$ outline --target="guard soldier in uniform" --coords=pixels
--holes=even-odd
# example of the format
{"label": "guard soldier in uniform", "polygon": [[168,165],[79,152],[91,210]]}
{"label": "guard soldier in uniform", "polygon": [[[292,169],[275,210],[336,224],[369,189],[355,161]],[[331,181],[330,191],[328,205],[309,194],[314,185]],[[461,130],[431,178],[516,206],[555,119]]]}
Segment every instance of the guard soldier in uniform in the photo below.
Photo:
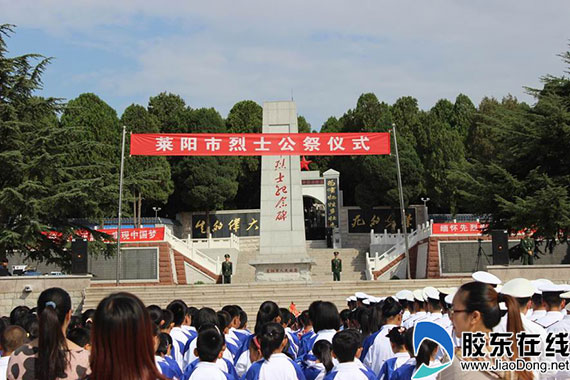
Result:
{"label": "guard soldier in uniform", "polygon": [[520,247],[522,251],[522,265],[533,265],[534,261],[535,241],[531,237],[531,232],[527,231],[524,238],[520,242]]}
{"label": "guard soldier in uniform", "polygon": [[231,255],[227,254],[224,256],[225,260],[222,264],[222,269],[223,283],[226,284],[231,284],[231,277],[233,273],[233,268],[232,263],[230,260],[230,256]]}
{"label": "guard soldier in uniform", "polygon": [[334,259],[331,260],[331,270],[333,273],[333,281],[340,281],[340,274],[342,271],[342,260],[338,258],[339,252],[335,251],[334,254]]}

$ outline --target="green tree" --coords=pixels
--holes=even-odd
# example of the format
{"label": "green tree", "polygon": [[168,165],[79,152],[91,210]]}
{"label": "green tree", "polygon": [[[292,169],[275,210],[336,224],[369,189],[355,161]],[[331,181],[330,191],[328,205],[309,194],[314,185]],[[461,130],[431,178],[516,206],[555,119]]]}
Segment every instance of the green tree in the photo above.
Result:
{"label": "green tree", "polygon": [[[195,157],[174,157],[171,161],[172,172],[175,190],[169,201],[172,209],[179,210],[184,207],[191,211],[205,211],[208,216],[210,211],[223,209],[225,203],[233,201],[238,189],[237,177],[239,172],[239,162],[237,158],[233,157],[205,156],[197,156]],[[223,119],[214,108],[202,108],[193,110],[186,108],[183,117],[183,133],[226,133],[227,129]]]}
{"label": "green tree", "polygon": [[[537,230],[536,234],[546,238],[567,240],[570,228],[570,198],[568,194],[570,183],[570,158],[567,151],[567,143],[570,139],[570,78],[549,75],[542,78],[544,85],[542,89],[528,89],[529,93],[535,96],[537,103],[531,108],[511,97],[506,97],[500,105],[494,102],[491,114],[475,127],[491,131],[492,139],[488,140],[495,154],[490,157],[484,157],[479,161],[474,160],[467,166],[467,170],[454,170],[450,176],[455,180],[459,180],[463,201],[473,210],[487,215],[491,228],[507,228],[513,230],[530,229]],[[566,52],[562,57],[565,63],[570,65],[570,53]]]}
{"label": "green tree", "polygon": [[74,176],[74,186],[79,190],[81,195],[74,203],[69,205],[71,215],[78,217],[103,218],[114,214],[117,209],[116,201],[118,196],[118,173],[120,157],[121,137],[119,120],[115,110],[93,93],[85,93],[68,102],[61,117],[61,127],[65,130],[67,135],[61,144],[68,147],[65,157],[65,164],[72,172]]}
{"label": "green tree", "polygon": [[[238,187],[237,193],[233,201],[226,202],[226,206],[241,209],[255,209],[260,207],[260,191],[261,173],[260,168],[261,158],[256,156],[245,156],[236,158],[239,162]],[[244,100],[235,104],[229,112],[226,122],[227,132],[232,133],[261,133],[262,129],[262,107],[254,101],[248,100]]]}
{"label": "green tree", "polygon": [[148,112],[155,117],[159,121],[160,132],[167,132],[174,133],[181,132],[182,126],[183,115],[187,108],[183,99],[179,95],[163,92],[156,96],[150,97],[148,107]]}
{"label": "green tree", "polygon": [[[35,97],[34,92],[42,88],[41,77],[50,60],[35,53],[16,57],[7,57],[5,38],[13,32],[13,26],[0,24],[0,168],[0,255],[22,252],[28,259],[56,264],[68,269],[71,261],[68,240],[79,229],[89,227],[73,217],[102,215],[96,200],[91,200],[86,194],[84,184],[90,180],[79,176],[78,166],[69,165],[68,153],[91,147],[74,133],[58,123],[57,114],[62,107],[58,99]],[[112,245],[94,244],[109,253],[113,250]],[[98,239],[102,236],[93,232]]]}
{"label": "green tree", "polygon": [[[171,178],[170,165],[165,157],[127,156],[125,161],[124,178],[124,198],[131,201],[133,205],[133,216],[135,221],[135,225],[141,225],[141,219],[143,214],[148,212],[151,205],[159,203],[165,203],[173,190],[173,184]],[[156,117],[148,112],[143,106],[133,104],[125,109],[121,118],[121,124],[127,126],[127,132],[138,133],[159,133],[159,123]],[[143,198],[147,207],[143,210]],[[126,151],[129,151],[129,144],[127,144]]]}
{"label": "green tree", "polygon": [[303,116],[299,115],[298,118],[298,133],[311,133],[311,126],[306,120]]}

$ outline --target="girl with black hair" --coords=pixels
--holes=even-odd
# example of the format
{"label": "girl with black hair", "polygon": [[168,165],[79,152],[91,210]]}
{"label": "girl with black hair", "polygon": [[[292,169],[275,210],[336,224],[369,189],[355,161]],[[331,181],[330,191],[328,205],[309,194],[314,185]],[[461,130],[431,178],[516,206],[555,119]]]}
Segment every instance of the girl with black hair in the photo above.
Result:
{"label": "girl with black hair", "polygon": [[303,370],[306,380],[314,380],[318,377],[322,378],[331,371],[334,365],[332,355],[332,344],[325,340],[320,340],[313,345],[313,360],[304,363]]}
{"label": "girl with black hair", "polygon": [[172,356],[176,361],[182,370],[187,364],[184,357],[185,353],[185,348],[189,340],[196,338],[181,327],[184,325],[188,325],[190,320],[186,313],[187,309],[187,306],[185,302],[181,300],[174,300],[167,306],[167,310],[171,311],[173,315],[173,320],[174,326],[169,333],[173,340],[172,351]]}
{"label": "girl with black hair", "polygon": [[389,331],[388,336],[392,350],[395,356],[385,361],[381,369],[378,380],[390,380],[396,370],[404,364],[410,359],[410,355],[406,348],[405,341],[406,328],[399,326],[401,327],[394,327]]}
{"label": "girl with black hair", "polygon": [[295,321],[295,316],[288,310],[284,308],[280,308],[279,310],[281,321],[280,323],[285,330],[285,332],[289,341],[288,354],[294,359],[296,359],[298,354],[299,348],[299,340],[297,336],[292,332],[291,327]]}
{"label": "girl with black hair", "polygon": [[382,367],[386,360],[394,356],[388,336],[389,331],[393,328],[401,326],[403,308],[400,303],[393,297],[387,297],[382,306],[382,317],[383,325],[379,331],[372,335],[364,342],[361,357],[363,363],[367,366],[378,376]]}
{"label": "girl with black hair", "polygon": [[59,378],[80,379],[89,373],[89,351],[78,346],[66,338],[66,331],[71,318],[71,299],[68,293],[60,288],[51,288],[43,291],[40,295],[37,302],[37,309],[39,320],[38,338],[16,349],[10,358],[8,365],[7,379],[12,380],[30,379],[47,380],[54,380]]}
{"label": "girl with black hair", "polygon": [[173,380],[182,379],[183,373],[176,362],[171,356],[171,349],[173,341],[170,335],[165,333],[161,333],[157,325],[154,325],[153,332],[154,330],[155,363],[160,372],[168,378]]}
{"label": "girl with black hair", "polygon": [[235,367],[237,372],[240,377],[248,371],[252,364],[250,360],[249,350],[251,341],[256,336],[259,338],[262,326],[270,322],[280,323],[281,319],[278,305],[272,301],[265,301],[260,306],[256,318],[254,334],[249,336],[242,344],[242,345],[236,354]]}
{"label": "girl with black hair", "polygon": [[[389,379],[392,380],[411,380],[413,376],[422,364],[429,366],[436,366],[440,364],[435,358],[438,348],[437,343],[427,339],[422,342],[419,348],[416,356],[414,356],[413,337],[413,332],[414,328],[410,328],[404,332],[404,341],[405,347],[410,356],[409,360],[398,368],[397,368]],[[434,375],[423,378],[427,380],[436,380],[436,375]]]}
{"label": "girl with black hair", "polygon": [[[504,302],[507,308],[507,331],[515,335],[524,330],[518,303],[512,296],[498,294],[491,285],[480,282],[471,282],[462,285],[454,296],[452,308],[450,314],[456,336],[461,337],[463,332],[482,332],[487,335],[499,324],[501,317],[501,311],[499,303]],[[453,363],[440,374],[440,379],[444,380],[461,378],[465,380],[500,378],[515,378],[521,380],[529,380],[534,378],[533,373],[526,371],[521,371],[513,373],[482,372],[463,372],[459,362],[468,359],[461,356],[461,351],[457,350]],[[509,360],[515,361],[519,357],[516,339],[513,339],[512,349],[513,357],[500,359]]]}
{"label": "girl with black hair", "polygon": [[310,354],[315,343],[320,340],[325,340],[332,343],[332,339],[340,327],[341,323],[338,310],[333,303],[325,301],[314,301],[309,308],[309,317],[313,324],[315,335],[304,341],[304,345],[303,352]]}
{"label": "girl with black hair", "polygon": [[280,323],[269,322],[263,325],[260,329],[256,328],[259,332],[258,337],[263,357],[263,359],[252,364],[245,376],[244,380],[305,380],[305,377],[301,369],[296,362],[283,353],[288,341],[284,330]]}

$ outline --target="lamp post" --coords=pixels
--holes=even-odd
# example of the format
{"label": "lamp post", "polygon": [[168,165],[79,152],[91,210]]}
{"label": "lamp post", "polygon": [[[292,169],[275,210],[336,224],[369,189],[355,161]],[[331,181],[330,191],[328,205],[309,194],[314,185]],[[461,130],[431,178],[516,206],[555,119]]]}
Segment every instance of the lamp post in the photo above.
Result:
{"label": "lamp post", "polygon": [[424,198],[423,196],[421,199],[422,200],[424,204],[424,209],[425,221],[429,221],[429,215],[427,206],[427,202],[431,201],[429,197]]}
{"label": "lamp post", "polygon": [[161,208],[159,207],[154,206],[154,207],[151,208],[155,211],[155,218],[158,218],[157,214],[159,213],[157,212],[161,210]]}

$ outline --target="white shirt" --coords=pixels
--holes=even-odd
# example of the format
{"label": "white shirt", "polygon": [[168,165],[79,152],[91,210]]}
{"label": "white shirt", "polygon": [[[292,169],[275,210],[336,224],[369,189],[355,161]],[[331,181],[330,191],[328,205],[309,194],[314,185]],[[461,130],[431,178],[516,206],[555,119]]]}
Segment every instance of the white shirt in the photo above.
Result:
{"label": "white shirt", "polygon": [[412,327],[416,325],[414,324],[418,321],[426,319],[427,315],[428,314],[424,311],[420,311],[413,315],[407,320],[405,325],[403,326],[407,329]]}
{"label": "white shirt", "polygon": [[383,326],[374,339],[374,340],[370,347],[368,352],[362,362],[378,376],[383,365],[386,360],[394,356],[389,339],[387,335],[391,329],[399,326],[388,324]]}
{"label": "white shirt", "polygon": [[172,356],[176,361],[181,369],[185,368],[185,367],[189,362],[185,361],[184,354],[183,350],[189,338],[190,333],[186,332],[182,327],[175,327],[171,330],[170,335],[173,341],[172,348]]}
{"label": "white shirt", "polygon": [[325,330],[321,330],[316,334],[316,338],[314,342],[316,343],[316,342],[321,340],[325,340],[331,343],[332,345],[332,340],[337,331],[332,329],[329,329]]}
{"label": "white shirt", "polygon": [[548,311],[545,316],[536,320],[535,322],[547,329],[554,324],[562,320],[564,316],[560,311]]}
{"label": "white shirt", "polygon": [[546,310],[534,310],[530,319],[532,321],[536,321],[536,320],[545,316],[547,312]]}
{"label": "white shirt", "polygon": [[[248,380],[298,380],[299,377],[297,371],[301,371],[300,370],[289,357],[282,353],[275,353],[268,359],[257,363],[249,369],[245,378]],[[259,372],[256,373],[252,371],[259,369]],[[260,369],[256,367],[260,365]]]}
{"label": "white shirt", "polygon": [[240,378],[248,371],[252,364],[250,358],[250,353],[249,349],[248,349],[243,352],[235,363],[235,369],[237,373]]}
{"label": "white shirt", "polygon": [[340,363],[333,368],[329,374],[324,377],[325,380],[342,380],[346,379],[355,380],[375,380],[376,376],[371,370],[361,367],[356,361],[350,362]]}
{"label": "white shirt", "polygon": [[[547,333],[566,332],[570,334],[570,316],[566,315],[559,321],[555,323],[547,328]],[[557,380],[562,379],[566,379],[570,378],[570,373],[561,371],[556,373],[550,373],[540,379]],[[568,359],[566,357],[562,357],[560,354],[556,354],[555,358],[551,358],[551,360],[555,360],[559,362],[562,362]]]}
{"label": "white shirt", "polygon": [[0,380],[6,380],[7,376],[7,372],[8,364],[10,357],[11,356],[6,356],[4,357],[0,357]]}
{"label": "white shirt", "polygon": [[402,321],[405,322],[409,317],[410,319],[411,314],[409,310],[405,309],[407,310],[404,310],[404,312],[402,316]]}
{"label": "white shirt", "polygon": [[206,362],[200,362],[196,367],[190,374],[189,380],[202,380],[206,379],[211,380],[228,380],[228,378],[224,372],[218,367],[216,363]]}

